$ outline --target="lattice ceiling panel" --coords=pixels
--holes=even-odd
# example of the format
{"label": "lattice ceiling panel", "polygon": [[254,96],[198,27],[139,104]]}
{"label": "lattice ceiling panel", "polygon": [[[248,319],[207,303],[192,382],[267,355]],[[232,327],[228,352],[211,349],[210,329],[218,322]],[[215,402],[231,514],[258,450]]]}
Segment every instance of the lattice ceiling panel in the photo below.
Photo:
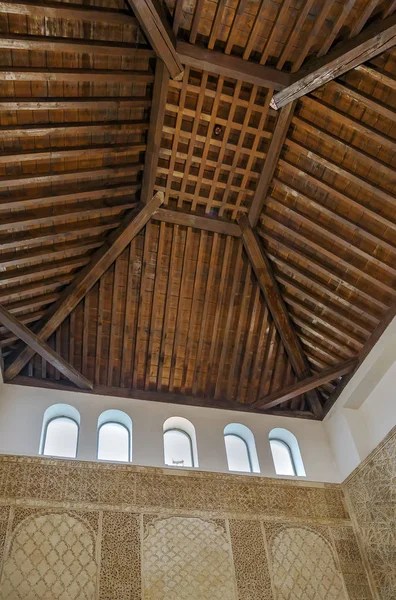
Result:
{"label": "lattice ceiling panel", "polygon": [[171,81],[169,85],[156,185],[156,189],[164,191],[166,204],[209,214],[234,219],[240,210],[245,212],[250,206],[264,162],[271,137],[275,119],[268,107],[272,92],[266,89],[200,71],[187,69],[182,82]]}

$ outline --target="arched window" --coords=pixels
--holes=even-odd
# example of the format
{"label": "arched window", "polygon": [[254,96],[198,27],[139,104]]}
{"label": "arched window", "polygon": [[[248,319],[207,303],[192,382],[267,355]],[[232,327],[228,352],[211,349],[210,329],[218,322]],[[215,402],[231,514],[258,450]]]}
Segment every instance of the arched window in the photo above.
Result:
{"label": "arched window", "polygon": [[44,415],[40,446],[40,454],[47,456],[52,456],[68,458],[76,458],[77,454],[80,420],[79,412],[72,406],[65,404],[58,404],[50,407],[45,411]]}
{"label": "arched window", "polygon": [[181,417],[171,417],[165,421],[163,429],[164,433],[164,460],[166,465],[180,467],[197,467],[198,463],[197,446],[196,442],[195,429],[191,422]]}
{"label": "arched window", "polygon": [[231,423],[224,428],[224,438],[228,464],[229,471],[250,472],[260,472],[254,437],[250,429],[244,425],[237,423]]}
{"label": "arched window", "polygon": [[278,475],[295,476],[306,476],[306,474],[297,438],[288,430],[281,428],[274,428],[269,435],[269,439],[275,470]]}
{"label": "arched window", "polygon": [[229,470],[234,471],[252,472],[252,466],[248,447],[244,439],[234,434],[225,434],[225,441],[227,456]]}
{"label": "arched window", "polygon": [[98,420],[97,458],[100,460],[120,462],[131,462],[132,438],[132,420],[127,414],[120,410],[110,409],[102,413]]}

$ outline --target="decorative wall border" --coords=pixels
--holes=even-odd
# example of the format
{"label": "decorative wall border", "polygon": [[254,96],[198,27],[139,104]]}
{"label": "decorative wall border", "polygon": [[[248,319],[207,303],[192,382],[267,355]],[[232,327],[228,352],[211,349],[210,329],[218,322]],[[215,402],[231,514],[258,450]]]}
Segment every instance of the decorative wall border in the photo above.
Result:
{"label": "decorative wall border", "polygon": [[126,511],[135,512],[181,514],[226,515],[230,518],[280,520],[326,523],[350,523],[341,485],[275,479],[257,478],[241,475],[214,473],[145,467],[41,458],[2,456],[0,460],[0,504],[27,505],[34,507],[64,507],[76,509]]}

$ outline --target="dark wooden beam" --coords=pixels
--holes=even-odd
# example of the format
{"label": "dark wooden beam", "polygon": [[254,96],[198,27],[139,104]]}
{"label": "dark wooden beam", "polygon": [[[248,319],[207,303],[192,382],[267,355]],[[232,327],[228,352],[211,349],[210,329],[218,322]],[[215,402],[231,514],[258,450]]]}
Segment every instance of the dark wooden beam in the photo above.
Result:
{"label": "dark wooden beam", "polygon": [[218,218],[212,218],[179,211],[160,208],[155,214],[153,218],[165,222],[204,230],[237,237],[241,237],[241,228],[235,223],[224,221]]}
{"label": "dark wooden beam", "polygon": [[48,82],[53,81],[75,82],[118,83],[149,83],[153,81],[154,75],[147,71],[117,70],[101,70],[71,69],[39,68],[7,67],[0,70],[0,81],[44,81]]}
{"label": "dark wooden beam", "polygon": [[360,35],[341,44],[327,55],[313,62],[308,66],[297,73],[295,79],[291,85],[274,95],[271,101],[272,108],[278,109],[311,92],[317,88],[389,49],[396,43],[396,14],[384,20],[377,22],[363,31]]}
{"label": "dark wooden beam", "polygon": [[[242,231],[242,240],[247,254],[252,265],[262,292],[277,329],[294,370],[298,378],[302,379],[311,375],[309,364],[304,354],[303,350],[292,323],[278,285],[272,272],[271,266],[267,258],[263,252],[260,244],[256,236],[249,223],[248,217],[242,213],[237,219]],[[320,417],[322,414],[322,409],[320,401],[315,391],[307,392],[307,396],[314,414]]]}
{"label": "dark wooden beam", "polygon": [[0,49],[17,50],[42,51],[51,52],[67,52],[100,55],[124,56],[144,58],[148,59],[154,57],[155,53],[150,49],[137,47],[130,44],[109,42],[102,42],[90,40],[43,36],[36,36],[14,35],[8,34],[0,34]]}
{"label": "dark wooden beam", "polygon": [[396,301],[388,310],[367,341],[360,351],[358,356],[358,360],[356,365],[352,372],[349,373],[338,385],[334,391],[327,400],[324,406],[324,414],[326,415],[330,410],[340,395],[354,375],[387,328],[396,316]]}
{"label": "dark wooden beam", "polygon": [[20,152],[9,154],[0,154],[0,164],[9,164],[13,162],[19,162],[17,163],[39,160],[51,161],[55,159],[59,159],[76,158],[81,160],[90,159],[107,156],[115,156],[120,153],[134,152],[139,153],[146,150],[146,144],[124,144],[116,145],[109,144],[104,146],[84,146],[77,148],[53,150],[43,150],[45,151],[36,150],[29,152]]}
{"label": "dark wooden beam", "polygon": [[181,61],[185,65],[197,68],[224,76],[248,82],[257,85],[276,90],[281,90],[290,85],[292,80],[290,75],[282,72],[274,68],[249,62],[238,57],[227,55],[223,53],[208,49],[184,42],[178,41],[176,47],[178,53]]}
{"label": "dark wooden beam", "polygon": [[258,182],[249,213],[249,222],[252,227],[256,226],[265,202],[282,148],[292,119],[296,104],[297,103],[293,102],[283,108],[279,114],[272,137],[267,155],[265,159],[264,166]]}
{"label": "dark wooden beam", "polygon": [[355,89],[344,82],[338,81],[332,81],[329,85],[331,86],[330,90],[338,93],[345,97],[365,106],[367,108],[373,112],[376,113],[393,122],[396,120],[396,111],[392,110],[389,106],[385,105],[375,98],[366,95],[361,90]]}
{"label": "dark wooden beam", "polygon": [[67,98],[53,97],[49,98],[41,97],[37,98],[27,97],[14,97],[11,99],[0,98],[0,111],[11,111],[15,110],[20,111],[60,110],[98,109],[102,110],[107,109],[117,109],[130,108],[141,109],[150,107],[152,100],[144,96],[114,98],[110,97],[91,97]]}
{"label": "dark wooden beam", "polygon": [[[12,199],[0,203],[0,214],[11,209],[16,211],[23,210],[28,210],[33,208],[50,206],[53,204],[63,205],[73,204],[86,201],[104,200],[117,197],[126,197],[136,193],[140,188],[140,183],[127,183],[117,184],[104,187],[93,187],[93,189],[80,192],[72,192],[64,194],[34,197],[30,198]],[[100,181],[98,185],[105,184]],[[105,183],[112,183],[108,181]]]}
{"label": "dark wooden beam", "polygon": [[142,163],[133,163],[131,164],[121,165],[114,167],[106,167],[102,168],[67,171],[62,173],[55,174],[29,175],[23,175],[19,177],[7,178],[0,178],[0,189],[19,187],[24,187],[29,184],[52,183],[63,183],[67,182],[74,183],[81,180],[85,180],[106,178],[109,183],[111,177],[128,177],[132,175],[137,175],[143,168]]}
{"label": "dark wooden beam", "polygon": [[280,390],[265,397],[261,398],[253,403],[254,407],[266,410],[270,409],[309,391],[313,390],[346,374],[351,372],[357,363],[357,358],[349,360],[342,364],[337,365]]}
{"label": "dark wooden beam", "polygon": [[164,120],[169,81],[169,74],[163,60],[157,59],[153,93],[147,141],[147,148],[145,156],[145,164],[143,174],[141,196],[141,203],[146,204],[153,195],[162,136],[162,128]]}
{"label": "dark wooden beam", "polygon": [[[227,399],[220,398],[215,400],[211,398],[157,391],[158,390],[145,390],[134,388],[127,388],[100,386],[94,385],[93,389],[89,391],[90,394],[110,396],[115,397],[139,399],[153,402],[168,403],[184,406],[192,406],[208,408],[216,408],[227,410],[257,414],[263,414],[263,411],[255,408],[246,403],[241,403]],[[47,379],[24,376],[18,376],[10,381],[6,379],[5,383],[48,389],[54,389],[73,392],[78,391],[75,387],[64,381],[56,381],[52,379]],[[270,409],[264,414],[273,414],[305,419],[318,420],[310,411],[295,411],[276,409],[272,411]]]}
{"label": "dark wooden beam", "polygon": [[42,17],[72,20],[81,20],[86,22],[119,25],[137,25],[136,19],[127,11],[114,10],[97,7],[82,6],[81,4],[71,3],[66,4],[53,1],[46,1],[45,4],[40,0],[26,0],[22,1],[12,0],[0,2],[0,13],[22,15],[32,17]]}
{"label": "dark wooden beam", "polygon": [[46,123],[39,125],[30,124],[17,126],[10,126],[0,127],[0,140],[12,138],[43,137],[51,135],[64,135],[68,138],[85,134],[94,136],[95,134],[106,133],[115,135],[121,133],[129,133],[140,132],[144,133],[148,126],[148,122],[139,120],[132,120],[128,121],[99,121],[93,121],[89,124],[63,123],[56,124]]}
{"label": "dark wooden beam", "polygon": [[49,362],[66,377],[82,389],[89,390],[93,388],[93,384],[51,348],[48,344],[43,341],[10,313],[7,309],[0,305],[0,320],[7,329],[13,333],[20,339],[26,343],[33,353],[37,353],[41,355],[43,359]]}
{"label": "dark wooden beam", "polygon": [[[47,318],[37,335],[41,341],[46,341],[83,298],[103,274],[146,224],[163,202],[164,196],[162,192],[158,192],[149,203],[137,212],[132,211],[126,216],[117,230],[111,233],[102,246],[93,256],[89,264],[81,270],[72,282],[62,293],[58,301],[51,307]],[[34,351],[30,347],[26,347],[6,369],[8,379],[15,377],[34,355]]]}
{"label": "dark wooden beam", "polygon": [[[396,79],[390,74],[381,69],[365,64],[357,67],[356,70],[358,74],[365,75],[384,85],[396,90]],[[396,21],[396,14],[395,17]]]}
{"label": "dark wooden beam", "polygon": [[166,16],[160,4],[157,0],[126,0],[139,22],[158,58],[164,62],[172,79],[179,80],[183,78],[184,71],[175,47],[175,36],[170,26],[167,21]]}

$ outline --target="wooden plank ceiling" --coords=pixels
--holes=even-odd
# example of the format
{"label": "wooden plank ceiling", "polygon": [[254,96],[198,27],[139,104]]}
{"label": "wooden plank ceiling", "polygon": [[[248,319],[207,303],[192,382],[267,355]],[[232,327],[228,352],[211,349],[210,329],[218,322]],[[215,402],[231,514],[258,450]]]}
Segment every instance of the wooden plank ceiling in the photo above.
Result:
{"label": "wooden plank ceiling", "polygon": [[[357,37],[368,25],[392,17],[396,3],[367,0],[311,0],[247,1],[168,0],[164,8],[178,42],[193,45],[203,60],[186,65],[181,79],[176,51],[170,51],[174,80],[155,54],[157,32],[151,46],[131,9],[133,0],[43,1],[0,2],[0,304],[92,384],[96,393],[321,419],[334,401],[353,368],[362,360],[392,315],[396,305],[396,260],[395,177],[396,51],[392,47],[277,112],[269,105],[282,77],[295,77],[305,61],[326,55],[337,42]],[[6,381],[72,389],[65,375],[39,355],[20,357],[25,344],[3,324],[0,331]],[[100,277],[100,270],[81,302],[60,313],[64,322],[42,335],[44,325],[105,247],[112,243],[123,221],[143,205],[147,205],[139,226],[113,256],[119,256]],[[235,79],[219,67],[219,55],[245,61],[247,77],[235,65]],[[163,208],[150,210],[149,199],[158,191],[163,193]],[[267,67],[262,80],[273,78],[273,87],[261,86],[257,66]],[[307,379],[307,384],[298,396],[298,382]]]}

